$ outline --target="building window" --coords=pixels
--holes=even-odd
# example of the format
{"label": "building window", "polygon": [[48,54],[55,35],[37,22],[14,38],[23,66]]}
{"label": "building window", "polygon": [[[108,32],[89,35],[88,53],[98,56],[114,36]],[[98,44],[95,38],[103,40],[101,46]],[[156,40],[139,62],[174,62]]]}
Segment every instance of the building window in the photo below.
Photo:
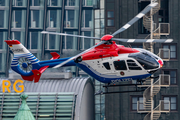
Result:
{"label": "building window", "polygon": [[42,28],[43,24],[43,20],[44,22],[43,17],[43,10],[31,10],[30,23],[31,24],[29,24],[31,28]]}
{"label": "building window", "polygon": [[44,6],[44,0],[30,0],[30,6]]}
{"label": "building window", "polygon": [[17,40],[21,42],[23,44],[24,44],[25,34],[25,32],[21,31],[12,31],[11,36],[11,37],[13,40]]}
{"label": "building window", "polygon": [[13,6],[26,6],[27,4],[27,0],[13,0]]}
{"label": "building window", "polygon": [[164,109],[167,110],[169,109],[169,101],[170,103],[170,110],[173,111],[177,111],[177,96],[163,96],[164,104]]}
{"label": "building window", "polygon": [[60,7],[62,3],[62,0],[48,0],[48,6],[59,6]]}
{"label": "building window", "polygon": [[93,26],[92,14],[92,10],[85,10],[83,11],[82,20],[82,27],[88,27],[92,28]]}
{"label": "building window", "polygon": [[7,38],[7,32],[0,32],[0,49],[5,49],[5,45],[6,47],[4,40],[8,39]]}
{"label": "building window", "polygon": [[42,34],[39,32],[29,32],[29,38],[28,45],[28,49],[40,49],[41,48]]}
{"label": "building window", "polygon": [[12,20],[12,28],[25,28],[26,18],[26,11],[24,10],[15,10],[13,11]]}
{"label": "building window", "polygon": [[[141,34],[150,34],[150,32],[144,27],[143,22],[143,18],[141,18],[138,22],[138,33]],[[144,8],[150,4],[150,1],[142,1],[138,3],[138,10],[139,12],[143,10]]]}
{"label": "building window", "polygon": [[61,19],[60,20],[61,16],[61,11],[59,10],[50,10],[48,11],[47,22],[47,27],[52,28],[60,28],[60,25],[61,21],[60,23]]}
{"label": "building window", "polygon": [[66,12],[64,19],[64,27],[69,28],[77,28],[78,22],[78,10],[66,10],[65,14]]}
{"label": "building window", "polygon": [[0,0],[0,6],[9,6],[9,0]]}
{"label": "building window", "polygon": [[46,49],[49,50],[53,50],[51,49],[55,50],[59,50],[59,45],[60,47],[59,43],[60,37],[59,35],[55,35],[50,34],[46,35],[47,40],[46,45]]}
{"label": "building window", "polygon": [[[164,44],[162,48],[165,49],[169,49],[170,51],[170,59],[177,59],[177,45],[175,44]],[[164,52],[163,56],[164,54],[163,59],[165,59],[169,58],[169,55],[167,51],[164,51]]]}
{"label": "building window", "polygon": [[0,28],[6,28],[7,30],[8,26],[8,18],[9,10],[0,10],[0,14],[2,18],[0,20]]}
{"label": "building window", "polygon": [[93,6],[93,0],[83,0],[83,6]]}
{"label": "building window", "polygon": [[[83,49],[87,49],[93,46],[93,40],[91,39],[85,38],[81,38],[80,45],[80,49],[85,50]],[[92,36],[91,33],[93,32],[89,31],[84,31],[83,33],[82,31],[82,36]]]}
{"label": "building window", "polygon": [[78,6],[79,4],[79,0],[65,0],[65,6]]}
{"label": "building window", "polygon": [[[77,49],[77,37],[68,36],[64,36],[63,43],[63,49]],[[72,34],[77,35],[77,32],[64,32],[67,34]]]}
{"label": "building window", "polygon": [[133,111],[137,111],[137,104],[138,106],[137,102],[139,101],[139,110],[144,110],[143,99],[143,97],[141,96],[131,96],[131,110]]}
{"label": "building window", "polygon": [[168,2],[170,1],[166,0],[161,0],[161,7],[159,11],[159,14],[158,19],[159,23],[168,23],[169,21],[169,12],[168,14],[169,10],[168,12],[169,8]]}
{"label": "building window", "polygon": [[176,85],[177,83],[177,70],[163,70],[163,73],[169,75],[170,75],[170,84],[172,85]]}
{"label": "building window", "polygon": [[112,27],[110,26],[114,26],[114,11],[107,11],[107,26]]}

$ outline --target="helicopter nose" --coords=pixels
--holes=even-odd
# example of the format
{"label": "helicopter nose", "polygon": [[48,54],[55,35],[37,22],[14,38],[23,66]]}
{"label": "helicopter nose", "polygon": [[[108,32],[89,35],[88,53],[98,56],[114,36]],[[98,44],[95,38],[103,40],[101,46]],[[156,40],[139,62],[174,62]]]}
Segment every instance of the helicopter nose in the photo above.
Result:
{"label": "helicopter nose", "polygon": [[160,68],[164,67],[163,66],[163,61],[162,60],[158,60],[159,65],[160,63]]}

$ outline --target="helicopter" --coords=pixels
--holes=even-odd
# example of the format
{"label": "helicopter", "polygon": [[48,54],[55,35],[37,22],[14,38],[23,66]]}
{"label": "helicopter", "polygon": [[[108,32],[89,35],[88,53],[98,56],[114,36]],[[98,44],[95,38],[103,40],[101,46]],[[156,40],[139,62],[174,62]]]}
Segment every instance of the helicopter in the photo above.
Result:
{"label": "helicopter", "polygon": [[59,54],[55,52],[51,52],[52,57],[50,60],[40,61],[32,54],[17,40],[4,40],[9,46],[14,55],[14,57],[11,63],[11,68],[16,72],[21,75],[24,80],[38,82],[40,78],[42,73],[48,68],[56,68],[68,66],[76,66],[78,67],[97,80],[101,82],[109,84],[114,83],[125,81],[130,81],[135,80],[140,81],[149,77],[155,72],[161,68],[164,64],[162,59],[156,55],[144,49],[138,48],[131,48],[116,44],[115,41],[118,41],[130,43],[140,43],[145,42],[149,43],[156,42],[164,43],[169,43],[173,41],[172,39],[126,39],[114,38],[114,36],[122,32],[127,29],[137,21],[141,18],[154,7],[159,3],[150,3],[147,7],[131,20],[121,28],[115,32],[111,35],[104,35],[102,38],[84,36],[61,33],[52,32],[44,31],[40,32],[43,34],[49,34],[69,36],[94,39],[102,41],[88,49],[72,57],[64,58],[60,58]]}

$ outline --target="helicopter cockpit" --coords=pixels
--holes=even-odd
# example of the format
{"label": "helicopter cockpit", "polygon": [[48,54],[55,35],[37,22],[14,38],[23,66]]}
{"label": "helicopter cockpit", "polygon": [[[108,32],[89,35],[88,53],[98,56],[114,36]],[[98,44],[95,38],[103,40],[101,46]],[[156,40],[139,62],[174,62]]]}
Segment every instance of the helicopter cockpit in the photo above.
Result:
{"label": "helicopter cockpit", "polygon": [[156,59],[156,58],[153,57],[147,53],[143,52],[138,52],[140,53],[133,53],[128,56],[129,57],[133,58],[138,61],[145,70],[148,70],[155,69],[159,68],[159,64]]}

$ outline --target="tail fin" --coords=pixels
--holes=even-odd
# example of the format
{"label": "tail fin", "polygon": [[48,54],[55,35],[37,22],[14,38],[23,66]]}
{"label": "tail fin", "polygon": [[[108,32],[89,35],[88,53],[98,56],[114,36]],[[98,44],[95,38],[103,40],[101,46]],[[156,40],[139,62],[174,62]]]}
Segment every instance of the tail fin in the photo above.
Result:
{"label": "tail fin", "polygon": [[32,54],[17,40],[5,40],[5,42],[9,45],[10,49],[14,54],[14,57],[11,64],[11,68],[16,72],[22,75],[23,76],[29,76],[33,75],[32,70],[33,69],[38,69],[39,67],[39,63],[38,65],[39,60]]}
{"label": "tail fin", "polygon": [[28,58],[32,65],[33,64],[40,62],[39,61],[36,57],[27,50],[18,40],[5,40],[5,42],[9,45],[10,49],[14,54],[14,56],[13,60],[11,64],[11,66],[17,66],[18,65],[17,60],[22,57],[27,58]]}

